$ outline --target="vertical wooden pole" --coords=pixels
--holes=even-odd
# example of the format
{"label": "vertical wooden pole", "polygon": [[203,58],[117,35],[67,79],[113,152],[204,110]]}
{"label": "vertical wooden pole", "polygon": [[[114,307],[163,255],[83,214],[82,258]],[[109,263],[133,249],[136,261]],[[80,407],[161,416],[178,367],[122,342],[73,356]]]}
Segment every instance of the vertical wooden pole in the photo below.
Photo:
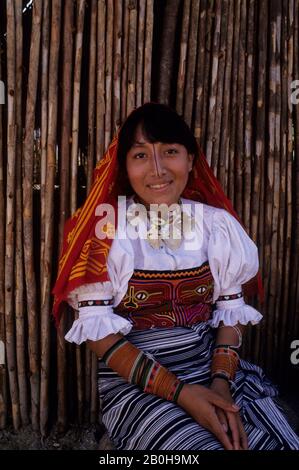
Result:
{"label": "vertical wooden pole", "polygon": [[220,28],[219,49],[218,58],[217,81],[217,86],[215,108],[216,111],[214,125],[213,144],[212,151],[211,164],[214,173],[218,178],[218,171],[220,152],[220,141],[224,139],[221,131],[223,103],[224,85],[224,77],[226,57],[226,50],[228,11],[228,1],[221,1],[220,18]]}
{"label": "vertical wooden pole", "polygon": [[[43,271],[44,275],[41,286],[41,314],[45,321],[44,325],[47,325],[47,319],[50,315],[51,303],[51,293],[52,281],[51,283],[53,260],[53,243],[54,199],[57,149],[57,121],[58,99],[58,65],[60,41],[61,13],[61,2],[58,0],[52,0],[51,7],[51,37],[49,61],[48,114],[47,145],[46,181],[44,194],[45,200],[45,245],[43,262]],[[44,428],[47,417],[43,414],[41,424],[41,432],[44,433]],[[42,348],[45,352],[49,345],[47,342],[42,344]],[[48,382],[48,375],[45,375],[44,384]],[[42,372],[48,374],[49,370]]]}
{"label": "vertical wooden pole", "polygon": [[198,53],[198,32],[199,16],[200,2],[196,0],[192,0],[191,5],[191,10],[192,14],[190,18],[190,29],[188,41],[187,54],[187,59],[185,91],[184,110],[184,118],[187,123],[191,128],[192,124],[192,118],[194,97],[195,79],[196,61],[196,57]]}
{"label": "vertical wooden pole", "polygon": [[[78,157],[79,112],[80,99],[81,77],[82,55],[83,34],[85,11],[85,0],[77,0],[77,22],[75,50],[74,76],[73,89],[73,103],[72,126],[71,168],[71,180],[70,203],[70,207],[72,215],[76,211],[77,206],[78,180],[77,182]],[[82,365],[81,349],[80,346],[76,346],[76,361],[77,383],[78,415],[79,424],[83,422],[83,388]]]}
{"label": "vertical wooden pole", "polygon": [[121,58],[122,36],[122,18],[123,8],[122,1],[114,0],[114,8],[115,16],[114,20],[113,41],[113,72],[112,103],[112,137],[114,136],[118,129],[120,125],[120,120],[121,112],[120,114],[121,96]]}
{"label": "vertical wooden pole", "polygon": [[180,44],[180,54],[179,63],[177,84],[176,99],[176,111],[181,115],[183,115],[184,103],[184,95],[186,76],[187,61],[188,39],[190,19],[190,14],[191,0],[184,0],[183,10],[182,27],[181,33]]}
{"label": "vertical wooden pole", "polygon": [[105,67],[105,151],[106,151],[111,140],[112,132],[112,88],[113,66],[113,33],[114,11],[114,5],[113,1],[109,2],[108,1],[107,16],[106,48],[105,55],[106,60]]}
{"label": "vertical wooden pole", "polygon": [[225,47],[226,49],[226,57],[224,81],[223,104],[223,109],[218,112],[222,115],[221,130],[221,136],[220,153],[218,163],[218,173],[217,171],[218,178],[226,194],[228,190],[228,177],[229,157],[230,137],[231,127],[230,123],[231,119],[231,91],[232,69],[233,36],[234,30],[234,24],[232,20],[234,16],[234,6],[233,2],[229,2],[227,39]]}
{"label": "vertical wooden pole", "polygon": [[146,0],[146,25],[145,40],[144,63],[144,72],[143,95],[143,102],[145,103],[151,101],[151,82],[152,60],[153,34],[154,12],[154,0]]}
{"label": "vertical wooden pole", "polygon": [[[62,70],[62,81],[63,85],[62,104],[62,127],[60,147],[61,148],[60,159],[60,172],[59,176],[60,192],[59,219],[59,254],[62,248],[64,224],[70,213],[70,159],[71,151],[72,99],[73,56],[73,32],[75,27],[74,22],[74,4],[73,0],[66,0],[64,3],[64,24],[62,42],[63,63]],[[57,351],[57,394],[58,398],[57,413],[57,423],[59,432],[65,431],[67,423],[67,408],[66,404],[67,400],[66,383],[67,381],[66,346],[65,342],[60,333],[65,331],[66,323],[66,310],[62,314],[60,328],[58,332]]]}
{"label": "vertical wooden pole", "polygon": [[145,25],[146,5],[146,1],[139,1],[138,22],[138,28],[137,51],[137,67],[136,90],[136,105],[137,107],[141,106],[142,102],[143,88],[143,81],[144,63],[145,41]]}
{"label": "vertical wooden pole", "polygon": [[180,0],[173,0],[170,2],[165,2],[165,10],[163,16],[163,20],[161,40],[160,61],[160,74],[158,86],[158,102],[168,104],[170,100],[172,79],[172,72],[175,58],[174,57],[174,49],[177,26],[177,20],[179,16]]}
{"label": "vertical wooden pole", "polygon": [[105,146],[105,112],[106,108],[105,97],[105,52],[106,30],[106,0],[98,0],[98,13],[97,36],[97,97],[96,104],[97,102],[96,111],[96,157],[97,163],[102,158]]}
{"label": "vertical wooden pole", "polygon": [[34,262],[34,250],[33,229],[34,225],[33,210],[33,159],[35,116],[39,63],[42,11],[41,3],[33,3],[33,12],[28,83],[28,89],[26,105],[25,136],[23,147],[23,217],[24,239],[24,256],[27,302],[28,321],[29,329],[29,352],[30,374],[31,396],[31,416],[33,429],[37,431],[39,427],[40,395],[40,354],[38,328],[38,316],[39,314],[36,302],[37,289]]}
{"label": "vertical wooden pole", "polygon": [[[5,329],[5,286],[4,269],[0,269],[0,274],[0,429],[5,429],[7,418],[7,379],[6,356],[6,351],[5,344],[6,346]],[[0,262],[3,267],[5,264],[5,188],[4,173],[5,169],[4,156],[4,134],[3,103],[0,107],[0,220],[4,222],[0,224]],[[2,66],[2,58],[0,54],[0,80],[5,84],[4,73]]]}
{"label": "vertical wooden pole", "polygon": [[[25,331],[25,307],[24,303],[25,297],[25,292],[23,252],[23,230],[22,217],[16,217],[16,240],[15,299],[16,333],[16,345],[18,378],[18,383],[20,399],[20,409],[22,424],[26,426],[29,422],[28,407],[28,390],[27,381],[26,358],[24,352],[26,350]],[[23,207],[22,188],[23,177],[22,176],[22,140],[23,134],[22,113],[23,53],[23,32],[22,25],[23,7],[22,0],[16,0],[16,46],[16,112],[17,134],[16,171],[16,214],[22,214]]]}
{"label": "vertical wooden pole", "polygon": [[137,0],[130,0],[129,5],[129,47],[127,61],[128,59],[127,97],[127,115],[134,109],[136,102],[136,70],[137,34]]}
{"label": "vertical wooden pole", "polygon": [[[92,0],[90,18],[90,36],[89,59],[89,70],[88,93],[88,136],[87,159],[87,194],[88,194],[91,186],[95,155],[95,148],[96,100],[96,58],[97,46],[96,42],[97,32],[97,0]],[[91,375],[91,359],[92,353],[89,348],[85,347],[85,362],[84,373],[85,397],[84,416],[89,422],[90,418],[90,413],[92,397],[91,396],[92,381],[97,378]]]}
{"label": "vertical wooden pole", "polygon": [[16,353],[14,306],[14,273],[15,251],[15,195],[16,149],[16,118],[15,114],[16,70],[16,39],[15,16],[15,1],[9,0],[7,2],[7,84],[8,88],[7,101],[7,175],[6,202],[5,267],[5,313],[6,341],[7,361],[11,402],[12,410],[13,425],[15,429],[19,428],[20,424],[19,391],[18,393]]}

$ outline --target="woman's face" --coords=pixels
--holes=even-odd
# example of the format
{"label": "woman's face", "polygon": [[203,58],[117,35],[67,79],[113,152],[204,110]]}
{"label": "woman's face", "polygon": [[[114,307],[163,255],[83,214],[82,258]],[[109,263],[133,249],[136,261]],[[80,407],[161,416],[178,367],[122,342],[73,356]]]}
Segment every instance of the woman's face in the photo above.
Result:
{"label": "woman's face", "polygon": [[192,169],[193,155],[189,154],[185,146],[176,143],[172,144],[167,144],[160,142],[151,143],[147,141],[139,126],[136,131],[135,142],[127,154],[126,161],[127,174],[132,187],[135,192],[143,203],[148,204],[154,203],[159,204],[164,203],[168,205],[177,203],[187,183],[189,173]]}

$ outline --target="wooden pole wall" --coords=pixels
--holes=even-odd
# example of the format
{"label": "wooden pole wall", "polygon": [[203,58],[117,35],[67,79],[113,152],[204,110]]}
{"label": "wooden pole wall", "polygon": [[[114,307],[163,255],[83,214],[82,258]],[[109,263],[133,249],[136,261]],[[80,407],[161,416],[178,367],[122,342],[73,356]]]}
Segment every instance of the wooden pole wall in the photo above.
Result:
{"label": "wooden pole wall", "polygon": [[232,200],[248,232],[259,248],[260,266],[265,289],[265,303],[253,302],[265,315],[261,325],[249,328],[242,354],[266,368],[267,372],[282,384],[299,376],[290,362],[290,342],[299,338],[299,274],[298,263],[299,241],[299,104],[291,103],[292,81],[299,80],[298,39],[299,6],[296,0],[167,0],[163,3],[158,0],[36,0],[26,9],[22,0],[7,0],[0,3],[0,78],[6,85],[5,105],[0,105],[0,333],[0,345],[5,344],[5,361],[0,362],[0,429],[12,422],[15,429],[30,422],[34,429],[46,435],[50,416],[62,431],[70,421],[96,423],[99,415],[96,378],[97,360],[85,347],[66,344],[62,336],[74,320],[74,312],[66,307],[60,329],[56,331],[50,316],[53,301],[51,291],[55,279],[65,220],[76,210],[90,189],[94,166],[129,113],[144,102],[157,101],[171,105],[182,115],[191,127],[215,174]]}

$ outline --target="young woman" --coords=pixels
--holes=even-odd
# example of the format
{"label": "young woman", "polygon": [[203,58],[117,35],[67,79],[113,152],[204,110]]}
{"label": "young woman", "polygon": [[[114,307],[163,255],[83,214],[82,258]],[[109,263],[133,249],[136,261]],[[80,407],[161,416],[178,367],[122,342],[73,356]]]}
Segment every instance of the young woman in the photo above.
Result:
{"label": "young woman", "polygon": [[[148,102],[131,113],[95,171],[94,183],[86,202],[66,226],[58,277],[54,291],[55,297],[54,313],[58,319],[61,302],[66,301],[79,311],[79,316],[66,336],[66,340],[81,344],[84,340],[99,357],[99,391],[102,402],[103,421],[116,448],[132,450],[275,449],[299,449],[299,440],[273,402],[276,391],[259,367],[240,359],[238,353],[246,324],[257,324],[263,316],[244,302],[243,293],[256,288],[258,265],[257,249],[238,221],[232,207],[198,149],[194,136],[184,121],[168,106]],[[116,204],[119,194],[126,197]],[[110,211],[110,219],[102,216]],[[118,220],[113,220],[114,210]]]}

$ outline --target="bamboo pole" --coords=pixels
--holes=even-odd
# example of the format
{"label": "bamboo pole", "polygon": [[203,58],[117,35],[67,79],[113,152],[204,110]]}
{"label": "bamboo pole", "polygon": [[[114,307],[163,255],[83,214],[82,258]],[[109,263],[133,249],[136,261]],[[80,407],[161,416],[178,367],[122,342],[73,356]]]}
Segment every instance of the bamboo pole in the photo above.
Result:
{"label": "bamboo pole", "polygon": [[178,73],[177,87],[176,98],[176,111],[181,115],[183,115],[184,103],[184,95],[186,76],[187,51],[188,47],[188,36],[189,30],[190,16],[191,0],[185,0],[183,6],[182,28],[180,42],[180,55]]}
{"label": "bamboo pole", "polygon": [[[42,27],[41,78],[41,139],[40,172],[40,197],[41,219],[41,243],[40,266],[40,284],[42,287],[44,274],[43,265],[45,246],[45,191],[46,179],[47,147],[48,117],[47,113],[48,105],[49,49],[49,30],[50,26],[49,19],[49,0],[43,1],[42,23]],[[41,316],[40,330],[41,338],[41,376],[40,399],[40,428],[43,435],[46,435],[49,407],[49,389],[50,349],[50,318],[47,310],[41,309]]]}
{"label": "bamboo pole", "polygon": [[240,20],[241,0],[237,0],[235,5],[234,22],[235,25],[233,39],[233,55],[232,76],[235,77],[232,84],[231,101],[231,106],[234,111],[231,121],[230,143],[229,152],[228,177],[228,196],[233,203],[235,199],[235,160],[236,144],[237,116],[236,111],[237,107],[238,95],[237,90],[238,80],[239,54],[239,50],[240,44],[239,40],[240,32]]}
{"label": "bamboo pole", "polygon": [[255,33],[254,26],[255,4],[254,0],[250,0],[248,7],[248,25],[247,36],[245,72],[245,92],[244,129],[244,176],[243,180],[244,184],[243,215],[243,223],[249,234],[250,232],[250,223],[251,201],[250,195],[251,193],[251,187],[252,175],[251,170],[252,164],[253,142],[252,130],[253,128],[253,104],[254,82],[254,64],[253,60],[254,48],[254,41]]}
{"label": "bamboo pole", "polygon": [[206,149],[207,134],[208,130],[209,110],[209,102],[210,86],[211,76],[210,72],[213,58],[211,52],[212,48],[212,44],[213,34],[212,36],[214,21],[214,0],[207,0],[207,4],[202,6],[205,8],[206,14],[203,16],[206,17],[206,21],[204,39],[205,37],[204,46],[207,53],[205,53],[204,68],[203,92],[202,103],[197,119],[201,119],[199,126],[200,126],[201,130],[201,137],[202,147]]}
{"label": "bamboo pole", "polygon": [[90,27],[90,36],[89,59],[89,72],[88,95],[88,137],[87,160],[87,194],[88,194],[92,181],[92,177],[95,160],[95,144],[96,138],[95,134],[96,122],[96,65],[97,40],[96,42],[97,34],[97,0],[92,0],[91,8]]}
{"label": "bamboo pole", "polygon": [[237,116],[236,144],[235,165],[236,176],[235,177],[235,207],[239,216],[243,221],[243,208],[244,188],[243,183],[244,161],[244,101],[245,95],[244,91],[245,85],[245,62],[246,40],[246,25],[247,17],[246,2],[245,0],[241,0],[240,29],[239,44],[238,73],[237,96],[237,106],[236,110]]}
{"label": "bamboo pole", "polygon": [[144,64],[144,71],[143,94],[143,102],[145,103],[151,101],[151,82],[152,60],[153,35],[154,11],[154,0],[146,0],[146,24],[145,41]]}
{"label": "bamboo pole", "polygon": [[[250,233],[250,209],[251,197],[250,199],[251,189],[252,174],[251,170],[253,146],[252,132],[253,126],[253,95],[254,89],[253,78],[254,74],[253,51],[254,29],[254,21],[255,9],[254,0],[250,0],[248,7],[248,13],[245,51],[245,75],[244,106],[244,142],[243,173],[243,216],[242,221],[248,234]],[[252,357],[252,348],[251,348],[253,333],[251,325],[248,326],[246,335],[245,350],[245,354],[247,353],[250,358]]]}
{"label": "bamboo pole", "polygon": [[121,100],[121,58],[122,36],[122,17],[123,7],[122,3],[117,0],[114,0],[114,10],[115,14],[113,36],[114,34],[113,59],[113,85],[112,92],[113,96],[112,105],[112,119],[113,123],[112,130],[114,136],[119,127],[121,122],[120,120],[121,112],[120,114]]}
{"label": "bamboo pole", "polygon": [[[53,230],[54,208],[54,189],[56,162],[56,155],[57,113],[58,101],[57,97],[58,87],[58,64],[60,35],[61,2],[56,0],[52,0],[51,33],[51,37],[49,61],[49,78],[48,101],[49,105],[48,112],[47,154],[47,166],[45,192],[45,246],[43,264],[44,277],[41,286],[41,316],[46,319],[50,314],[51,275],[53,259]],[[44,433],[44,428],[47,412],[42,415],[41,428],[41,432]],[[45,384],[48,377],[49,370],[47,370],[42,372],[45,374]],[[45,343],[42,347],[46,348],[49,346]]]}
{"label": "bamboo pole", "polygon": [[[95,94],[96,88],[96,44],[97,10],[97,4],[96,0],[92,0],[91,6],[90,27],[89,67],[88,105],[88,137],[87,160],[87,194],[88,194],[91,186],[95,155],[95,124],[96,102],[96,98]],[[91,397],[91,383],[96,377],[91,377],[91,357],[92,353],[89,348],[85,347],[85,399],[84,416],[87,421],[90,419],[90,410],[92,398]]]}
{"label": "bamboo pole", "polygon": [[137,0],[130,0],[128,5],[129,11],[129,48],[128,53],[127,80],[127,116],[134,109],[136,101],[136,58],[137,24]]}
{"label": "bamboo pole", "polygon": [[42,285],[44,277],[43,266],[45,243],[45,195],[46,175],[47,153],[47,143],[48,121],[48,91],[49,69],[49,57],[50,23],[49,19],[50,13],[50,9],[49,0],[44,0],[43,5],[42,41],[41,62],[41,145],[40,168],[40,209],[41,213],[40,246],[40,285]]}
{"label": "bamboo pole", "polygon": [[98,363],[98,359],[95,353],[93,353],[91,357],[91,379],[92,377],[91,386],[91,396],[90,415],[90,419],[91,423],[95,423],[99,420],[98,413],[98,392],[97,379]]}
{"label": "bamboo pole", "polygon": [[[290,274],[289,281],[290,289],[288,299],[288,308],[287,327],[284,333],[285,339],[285,347],[287,350],[288,358],[290,353],[289,347],[294,338],[298,337],[299,331],[297,318],[299,313],[299,301],[298,297],[299,291],[299,215],[299,156],[299,113],[298,104],[294,104],[289,101],[289,107],[292,111],[294,126],[291,127],[288,137],[289,151],[292,147],[291,154],[288,154],[288,179],[287,177],[288,193],[287,199],[288,205],[288,216],[290,215],[293,220],[291,245],[292,253]],[[293,74],[288,78],[294,81],[299,75],[299,58],[296,52],[296,46],[299,40],[299,4],[295,0],[293,13],[294,21],[294,35]],[[282,377],[283,383],[289,379],[289,375],[292,370],[292,365],[282,368]],[[289,93],[294,92],[289,88]],[[291,135],[294,128],[294,136]]]}
{"label": "bamboo pole", "polygon": [[[70,214],[70,190],[69,186],[70,172],[71,138],[72,110],[72,84],[73,62],[73,41],[74,19],[74,4],[73,0],[66,0],[64,3],[64,25],[62,43],[63,58],[62,77],[63,88],[62,101],[62,127],[60,147],[61,147],[60,164],[60,180],[59,178],[60,190],[59,221],[59,253],[62,247],[64,225],[66,220]],[[67,396],[66,387],[66,345],[64,340],[57,340],[57,392],[58,396],[57,415],[57,421],[59,433],[65,431],[67,422],[66,400]],[[66,310],[61,315],[61,324],[60,331],[64,331],[66,326]]]}
{"label": "bamboo pole", "polygon": [[16,364],[16,349],[14,315],[14,298],[13,294],[14,288],[14,265],[15,257],[14,253],[15,243],[14,232],[15,234],[15,189],[16,149],[16,128],[15,105],[15,95],[16,85],[15,81],[16,71],[15,59],[16,55],[15,5],[12,0],[7,0],[7,83],[8,87],[7,108],[7,175],[6,202],[5,267],[5,313],[6,341],[7,361],[12,411],[13,425],[15,429],[19,429],[20,423],[19,394],[18,390]]}
{"label": "bamboo pole", "polygon": [[160,70],[160,78],[158,84],[158,94],[157,92],[158,102],[162,103],[169,104],[171,93],[172,75],[172,71],[174,64],[174,57],[173,53],[175,42],[176,29],[180,6],[180,0],[173,0],[170,2],[165,2],[165,11],[163,17],[163,22],[161,40]]}
{"label": "bamboo pole", "polygon": [[[70,207],[72,215],[76,211],[77,207],[78,179],[77,171],[78,167],[78,143],[79,121],[80,88],[81,84],[82,45],[83,41],[83,34],[85,10],[85,0],[78,0],[77,5],[77,22],[75,46],[74,80],[73,85],[73,103],[72,126],[71,168],[71,179],[70,202]],[[77,384],[78,412],[78,418],[80,424],[83,420],[83,388],[82,365],[81,349],[80,346],[76,346],[76,362]]]}
{"label": "bamboo pole", "polygon": [[234,19],[235,23],[233,43],[233,65],[232,76],[235,77],[232,84],[231,101],[231,126],[230,139],[229,154],[228,177],[228,195],[231,201],[234,201],[235,197],[235,159],[236,139],[237,117],[237,102],[238,98],[237,93],[238,80],[239,60],[239,49],[240,45],[239,41],[240,29],[240,20],[241,0],[237,0],[235,6],[235,10]]}
{"label": "bamboo pole", "polygon": [[105,62],[106,20],[106,0],[98,0],[98,13],[97,36],[97,95],[96,118],[96,157],[97,163],[102,158],[105,146],[105,112],[106,108],[105,97]]}
{"label": "bamboo pole", "polygon": [[[253,191],[251,197],[251,202],[250,206],[251,218],[250,226],[251,230],[251,236],[256,244],[258,241],[259,215],[262,211],[264,206],[263,201],[262,181],[265,141],[265,103],[266,89],[265,91],[266,73],[267,43],[267,6],[265,0],[261,0],[259,8],[259,34],[258,38],[259,50],[258,76],[259,78],[257,86],[257,96],[256,100],[257,104],[256,123],[255,157],[254,159],[253,176]],[[263,240],[259,236],[259,243],[261,247],[263,244]],[[262,257],[260,257],[260,262],[262,265]]]}
{"label": "bamboo pole", "polygon": [[[0,271],[0,347],[1,351],[0,362],[0,429],[5,429],[7,418],[7,382],[6,355],[5,346],[6,342],[5,335],[5,286],[4,271],[2,268]],[[2,109],[4,108],[0,104],[0,220],[4,222],[0,224],[0,262],[3,267],[5,263],[5,206],[4,202],[5,198],[4,163],[4,140],[3,129],[4,122]],[[2,63],[1,50],[0,53],[0,78],[4,83],[4,75],[2,72]]]}
{"label": "bamboo pole", "polygon": [[271,54],[270,73],[269,117],[269,152],[267,164],[266,211],[265,230],[266,228],[265,247],[265,260],[266,278],[268,295],[267,312],[268,316],[267,321],[267,366],[271,368],[271,363],[270,358],[273,353],[273,341],[274,333],[273,329],[274,325],[273,320],[273,309],[275,298],[275,285],[277,273],[276,268],[276,259],[275,246],[277,243],[277,219],[278,215],[277,182],[277,135],[276,131],[277,107],[277,100],[279,87],[277,70],[279,66],[276,56],[278,44],[277,35],[277,26],[278,4],[276,3],[270,11],[271,38],[270,45]]}
{"label": "bamboo pole", "polygon": [[129,42],[129,0],[124,0],[123,17],[123,29],[122,52],[122,58],[121,81],[121,123],[123,123],[127,115],[127,106],[128,76],[128,61],[127,61]]}
{"label": "bamboo pole", "polygon": [[23,146],[23,219],[24,241],[24,257],[26,286],[27,306],[29,330],[29,352],[30,374],[31,398],[31,414],[32,426],[34,430],[38,430],[39,426],[40,382],[40,356],[38,332],[38,311],[36,303],[36,297],[37,291],[34,261],[33,208],[33,159],[35,115],[40,47],[41,27],[42,11],[41,4],[37,2],[33,4],[32,30],[31,38],[28,82],[28,89],[26,105],[25,132],[25,136]]}
{"label": "bamboo pole", "polygon": [[230,19],[233,18],[234,8],[233,2],[229,2],[227,34],[226,49],[226,55],[224,79],[223,108],[218,114],[222,114],[221,131],[221,140],[220,153],[218,163],[218,170],[217,172],[218,178],[225,192],[227,192],[228,182],[229,151],[230,141],[230,133],[231,129],[230,124],[231,79],[232,77],[232,62],[233,40],[233,25]]}
{"label": "bamboo pole", "polygon": [[113,66],[113,33],[114,11],[114,5],[112,0],[107,9],[107,20],[106,43],[106,47],[105,56],[106,60],[105,67],[105,152],[111,140],[112,130],[112,88]]}
{"label": "bamboo pole", "polygon": [[71,186],[72,190],[70,195],[71,199],[70,205],[72,214],[77,210],[77,182],[78,174],[77,176],[78,162],[78,144],[79,122],[79,111],[80,99],[81,77],[82,55],[83,34],[85,11],[85,0],[77,0],[77,24],[76,28],[75,51],[74,77],[73,86],[73,103],[72,126],[72,132],[71,163]]}
{"label": "bamboo pole", "polygon": [[279,225],[280,216],[284,219],[284,210],[282,211],[280,205],[280,199],[284,205],[285,189],[285,164],[284,160],[286,155],[286,148],[281,140],[281,119],[282,115],[281,102],[281,85],[282,81],[281,70],[281,58],[282,54],[281,45],[281,19],[282,9],[281,1],[277,1],[277,8],[275,22],[276,44],[276,52],[275,56],[276,62],[276,70],[275,77],[276,81],[275,100],[274,156],[273,206],[272,216],[271,253],[271,265],[269,311],[268,311],[270,323],[270,327],[272,331],[272,359],[271,363],[272,369],[276,372],[276,366],[278,358],[278,352],[277,348],[279,331],[278,330],[278,318],[275,313],[277,303],[280,305],[281,278],[279,278],[278,261]]}
{"label": "bamboo pole", "polygon": [[[23,229],[21,217],[16,217],[16,246],[15,295],[16,336],[16,346],[19,394],[20,400],[20,409],[22,424],[26,426],[29,422],[28,407],[28,393],[26,363],[24,352],[26,348],[25,336],[24,281],[23,244]],[[16,150],[16,214],[22,214],[22,127],[22,75],[23,47],[22,12],[22,0],[17,0],[15,4],[16,8],[16,105],[17,143]]]}
{"label": "bamboo pole", "polygon": [[[291,309],[290,304],[290,292],[292,292],[291,275],[290,265],[292,249],[292,232],[293,226],[292,207],[293,203],[292,192],[292,179],[293,151],[295,151],[295,145],[293,142],[293,125],[292,118],[291,83],[293,79],[293,75],[295,64],[294,50],[295,36],[295,18],[294,20],[295,6],[294,1],[290,0],[289,4],[284,13],[283,18],[287,15],[286,36],[286,45],[287,51],[286,78],[285,76],[286,87],[285,91],[286,95],[285,99],[287,110],[287,114],[286,118],[287,122],[286,135],[286,211],[285,238],[284,242],[285,248],[283,271],[282,277],[285,281],[283,285],[282,294],[282,320],[280,326],[280,331],[288,331],[290,314]],[[284,352],[280,356],[279,367],[281,384],[282,382],[285,369],[284,364],[285,359],[289,354],[289,345],[287,341],[286,335],[280,335],[279,350]]]}
{"label": "bamboo pole", "polygon": [[193,99],[195,84],[195,79],[196,61],[197,51],[198,35],[199,13],[200,3],[196,0],[192,0],[191,4],[191,8],[192,14],[190,20],[190,29],[188,41],[187,54],[187,62],[186,75],[185,92],[186,98],[184,101],[184,118],[188,125],[192,126]]}
{"label": "bamboo pole", "polygon": [[136,105],[137,107],[141,106],[142,102],[143,88],[143,74],[144,68],[145,36],[145,26],[146,4],[145,0],[140,2],[139,1],[138,18],[138,36],[137,45],[138,43],[137,50],[137,67],[136,90]]}
{"label": "bamboo pole", "polygon": [[[266,0],[260,2],[258,22],[259,21],[258,29],[259,33],[258,37],[259,51],[258,78],[257,95],[256,99],[257,103],[255,151],[253,173],[253,189],[251,197],[251,235],[255,243],[258,243],[259,252],[260,272],[263,273],[264,220],[264,180],[265,154],[265,134],[266,112],[266,71],[267,51],[268,11]],[[261,334],[264,322],[255,328],[255,344],[253,354],[254,360],[260,362],[262,354],[262,339],[265,336]],[[261,304],[257,307],[261,310]]]}
{"label": "bamboo pole", "polygon": [[[204,110],[204,99],[207,94],[205,87],[205,76],[209,74],[205,69],[205,62],[209,56],[206,52],[206,44],[207,40],[206,37],[209,19],[208,0],[202,0],[200,4],[200,18],[199,27],[198,48],[198,52],[195,82],[196,95],[195,96],[194,125],[194,134],[199,143],[201,143],[203,132],[202,126]],[[181,81],[185,80],[183,76],[185,73],[183,68],[181,68]],[[183,53],[185,56],[185,49],[184,47]],[[184,30],[184,22],[182,27]],[[181,103],[181,99],[179,99],[179,103]],[[183,17],[183,23],[184,21],[184,15]],[[182,86],[180,83],[180,89]],[[183,37],[185,43],[185,36],[184,38]],[[189,20],[189,13],[188,18]]]}
{"label": "bamboo pole", "polygon": [[217,83],[217,87],[215,108],[216,110],[214,127],[213,144],[211,164],[215,175],[218,177],[217,171],[219,166],[220,146],[220,139],[224,139],[223,138],[221,131],[222,114],[223,104],[223,94],[224,78],[226,55],[227,26],[228,16],[228,2],[224,0],[221,4],[221,9],[220,32],[219,49],[218,60]]}
{"label": "bamboo pole", "polygon": [[288,65],[287,22],[288,20],[286,12],[286,8],[282,1],[281,8],[281,38],[280,45],[281,49],[280,60],[281,77],[280,75],[281,89],[278,98],[278,107],[277,112],[280,116],[280,128],[276,130],[280,145],[277,158],[279,165],[278,183],[279,187],[279,208],[277,224],[277,266],[276,299],[273,312],[274,318],[274,345],[275,351],[274,362],[276,366],[276,372],[277,376],[280,374],[279,365],[283,351],[278,350],[281,340],[281,325],[286,314],[284,302],[284,292],[286,288],[289,289],[288,283],[288,279],[284,276],[285,266],[287,262],[286,253],[286,241],[285,232],[287,220],[286,219],[286,207],[287,201],[286,186],[288,151],[287,133],[288,131],[288,93],[287,89],[288,85],[287,69]]}
{"label": "bamboo pole", "polygon": [[[206,152],[207,160],[210,166],[212,162],[213,145],[215,137],[215,127],[216,107],[217,85],[219,58],[220,31],[221,15],[221,0],[216,0],[215,25],[213,40],[212,63],[211,86],[209,100],[209,116],[207,137]],[[212,167],[213,171],[215,169]]]}

